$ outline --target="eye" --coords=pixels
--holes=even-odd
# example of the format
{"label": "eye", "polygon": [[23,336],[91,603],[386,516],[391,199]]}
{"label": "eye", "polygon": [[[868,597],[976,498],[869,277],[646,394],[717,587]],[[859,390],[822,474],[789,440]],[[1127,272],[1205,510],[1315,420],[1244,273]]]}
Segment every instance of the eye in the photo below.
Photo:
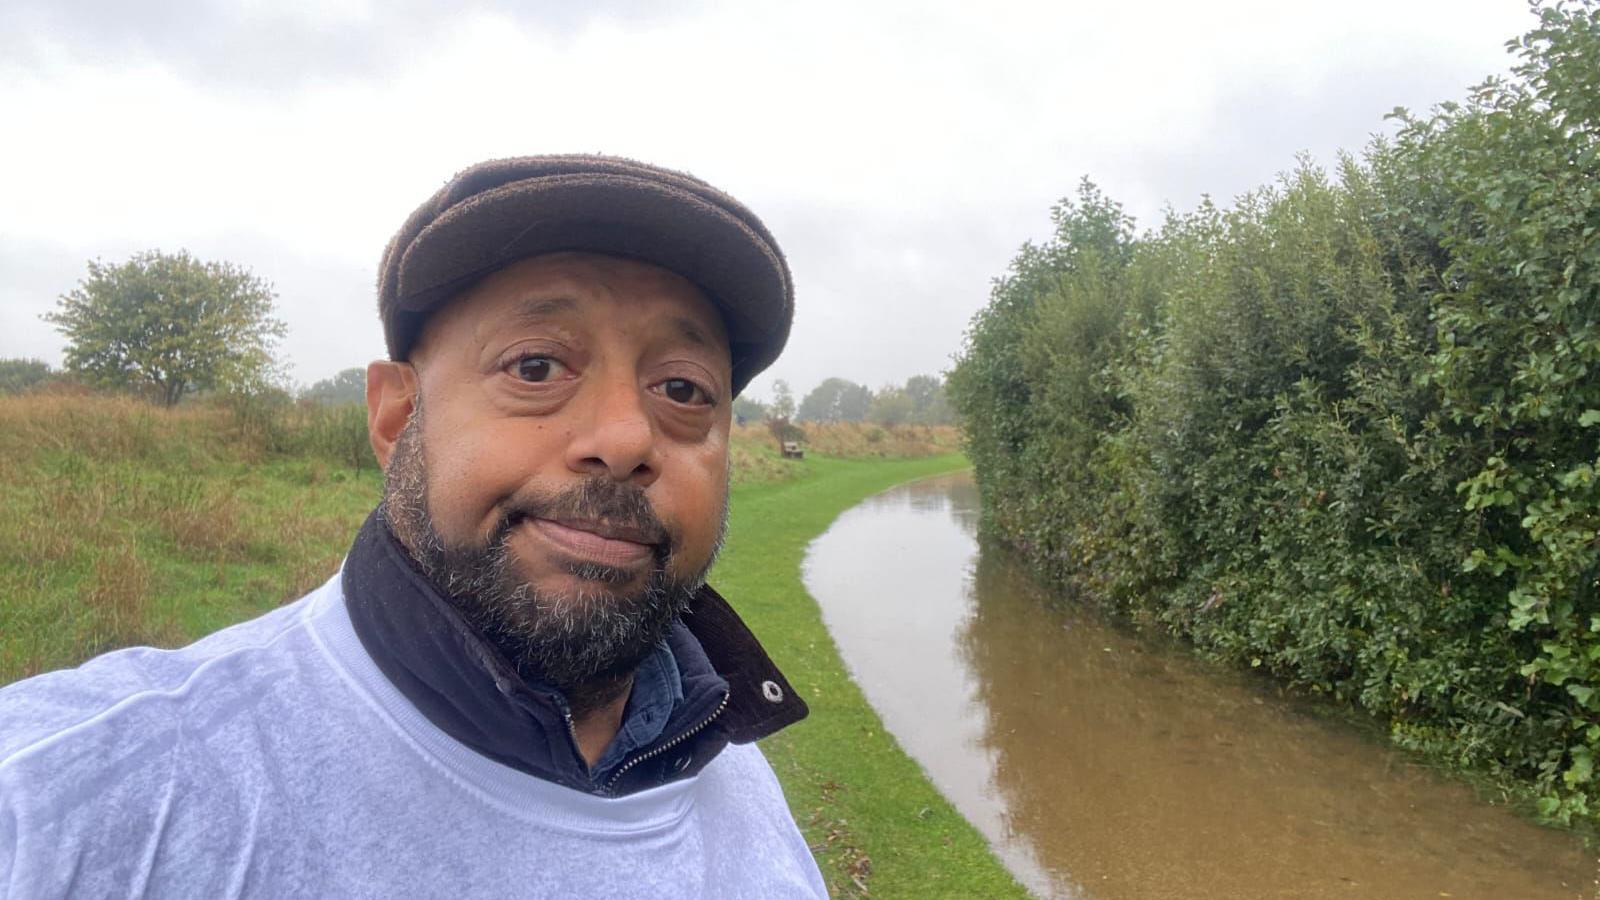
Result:
{"label": "eye", "polygon": [[694,406],[708,406],[712,405],[710,393],[697,384],[686,379],[672,378],[661,382],[659,386],[660,391],[669,399],[676,403]]}
{"label": "eye", "polygon": [[549,381],[563,373],[567,369],[563,364],[548,356],[530,355],[518,358],[507,368],[513,376],[525,382],[538,383]]}

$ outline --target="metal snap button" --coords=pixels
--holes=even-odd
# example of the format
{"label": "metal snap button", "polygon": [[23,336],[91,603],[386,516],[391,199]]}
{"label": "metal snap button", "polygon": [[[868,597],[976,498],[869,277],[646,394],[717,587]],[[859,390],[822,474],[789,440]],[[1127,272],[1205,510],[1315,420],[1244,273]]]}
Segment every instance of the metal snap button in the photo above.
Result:
{"label": "metal snap button", "polygon": [[782,701],[784,696],[782,688],[778,684],[771,680],[765,680],[761,686],[764,697],[770,702],[774,703],[778,703]]}
{"label": "metal snap button", "polygon": [[680,773],[687,769],[692,761],[692,754],[686,754],[675,759],[672,764],[672,769],[673,773]]}

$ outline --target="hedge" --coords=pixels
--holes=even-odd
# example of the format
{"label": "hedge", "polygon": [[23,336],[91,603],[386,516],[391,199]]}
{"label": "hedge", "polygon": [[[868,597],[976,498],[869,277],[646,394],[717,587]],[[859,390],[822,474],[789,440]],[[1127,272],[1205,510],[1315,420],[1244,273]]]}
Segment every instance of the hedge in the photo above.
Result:
{"label": "hedge", "polygon": [[1207,202],[1144,233],[1089,181],[1053,211],[1054,239],[1023,248],[974,321],[949,382],[984,496],[986,530],[1022,548],[1045,575],[1141,623],[1176,631],[1205,652],[1355,705],[1387,720],[1398,743],[1522,787],[1549,822],[1600,825],[1594,758],[1600,753],[1600,483],[1600,9],[1591,1],[1535,5],[1536,27],[1508,45],[1519,59],[1511,77],[1490,80],[1423,116],[1395,110],[1396,129],[1326,172],[1303,159],[1290,173],[1224,207]]}

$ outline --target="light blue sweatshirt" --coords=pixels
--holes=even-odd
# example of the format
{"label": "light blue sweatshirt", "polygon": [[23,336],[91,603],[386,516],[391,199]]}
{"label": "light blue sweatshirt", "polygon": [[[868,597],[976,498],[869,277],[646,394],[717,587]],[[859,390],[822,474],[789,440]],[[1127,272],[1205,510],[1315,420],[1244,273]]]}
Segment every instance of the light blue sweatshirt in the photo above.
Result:
{"label": "light blue sweatshirt", "polygon": [[580,793],[508,768],[473,752],[435,727],[382,675],[355,636],[337,578],[295,603],[172,652],[139,647],[104,655],[74,670],[45,674],[0,689],[0,900],[70,897],[448,898],[515,897],[787,898],[825,896],[825,887],[767,763],[753,744],[730,745],[695,777],[612,800]]}

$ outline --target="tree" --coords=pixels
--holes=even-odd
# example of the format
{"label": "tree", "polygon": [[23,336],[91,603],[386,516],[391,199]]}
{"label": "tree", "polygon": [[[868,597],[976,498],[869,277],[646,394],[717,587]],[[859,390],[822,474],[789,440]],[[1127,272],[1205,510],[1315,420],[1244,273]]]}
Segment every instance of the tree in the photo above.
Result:
{"label": "tree", "polygon": [[779,379],[774,382],[773,391],[773,400],[770,406],[771,417],[787,420],[795,416],[795,403],[792,391],[787,381]]}
{"label": "tree", "polygon": [[30,389],[50,379],[53,373],[49,365],[45,362],[37,359],[21,358],[0,359],[0,394],[17,393]]}
{"label": "tree", "polygon": [[900,425],[912,420],[915,411],[912,398],[905,388],[887,384],[874,395],[870,404],[868,418],[875,423],[887,426]]}
{"label": "tree", "polygon": [[811,391],[801,402],[797,416],[801,421],[832,422],[859,422],[866,418],[872,399],[872,393],[868,387],[840,378],[828,378]]}
{"label": "tree", "polygon": [[748,421],[762,421],[770,415],[770,410],[768,406],[752,398],[742,396],[735,399],[733,403],[732,412],[736,421],[741,424]]}
{"label": "tree", "polygon": [[286,331],[283,323],[270,315],[275,297],[270,283],[229,262],[203,262],[183,250],[173,255],[147,250],[116,266],[92,259],[88,264],[88,276],[72,291],[60,297],[55,311],[42,317],[66,336],[65,369],[100,387],[149,391],[169,407],[196,390],[248,388],[271,382],[274,372],[273,347]]}
{"label": "tree", "polygon": [[945,395],[943,382],[939,377],[928,375],[916,375],[907,380],[904,390],[910,401],[912,409],[910,420],[922,424],[949,424],[953,419],[953,414]]}
{"label": "tree", "polygon": [[322,404],[335,405],[365,402],[365,368],[353,367],[341,371],[330,378],[317,381],[300,395],[302,399]]}
{"label": "tree", "polygon": [[802,428],[783,417],[769,417],[766,421],[766,427],[777,443],[780,454],[784,449],[784,445],[791,442],[800,443],[805,441],[806,435]]}

